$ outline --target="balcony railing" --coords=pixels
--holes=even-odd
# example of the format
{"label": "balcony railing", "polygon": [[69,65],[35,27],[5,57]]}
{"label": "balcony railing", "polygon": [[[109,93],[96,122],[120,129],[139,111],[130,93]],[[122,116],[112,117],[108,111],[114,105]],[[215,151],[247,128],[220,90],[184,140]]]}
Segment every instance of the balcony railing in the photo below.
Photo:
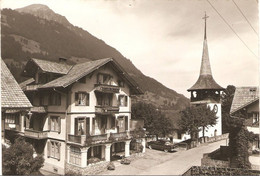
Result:
{"label": "balcony railing", "polygon": [[37,90],[41,85],[42,87],[42,84],[36,84],[34,85],[27,85],[25,89],[25,91],[33,91]]}
{"label": "balcony railing", "polygon": [[119,91],[120,87],[111,85],[101,84],[95,84],[95,88],[96,87],[95,91],[106,93],[119,93]]}
{"label": "balcony railing", "polygon": [[68,137],[68,141],[71,142],[76,143],[82,145],[88,145],[100,143],[105,142],[109,139],[108,138],[107,134],[96,135],[92,136],[80,135],[73,135],[69,134]]}
{"label": "balcony railing", "polygon": [[86,137],[86,135],[74,135],[68,134],[68,141],[71,142],[83,145],[85,145]]}
{"label": "balcony railing", "polygon": [[48,138],[48,132],[50,131],[38,131],[29,129],[25,129],[24,134],[26,137],[37,139],[44,139]]}
{"label": "balcony railing", "polygon": [[35,106],[31,108],[31,112],[34,113],[34,112],[39,113],[47,113],[47,107],[41,106]]}
{"label": "balcony railing", "polygon": [[119,107],[117,106],[95,106],[95,113],[98,114],[105,114],[118,113],[119,111]]}
{"label": "balcony railing", "polygon": [[109,140],[114,141],[122,140],[127,139],[130,137],[128,133],[126,132],[123,132],[119,133],[110,133],[110,135]]}
{"label": "balcony railing", "polygon": [[16,124],[7,124],[6,122],[5,127],[6,131],[7,130],[20,131],[21,130],[20,125]]}

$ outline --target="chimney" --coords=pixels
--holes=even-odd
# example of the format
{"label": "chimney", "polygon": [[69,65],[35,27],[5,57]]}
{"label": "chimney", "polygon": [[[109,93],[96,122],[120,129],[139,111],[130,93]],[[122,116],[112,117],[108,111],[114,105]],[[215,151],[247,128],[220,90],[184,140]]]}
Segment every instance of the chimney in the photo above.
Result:
{"label": "chimney", "polygon": [[59,60],[60,63],[66,63],[67,61],[67,59],[65,58],[60,57]]}

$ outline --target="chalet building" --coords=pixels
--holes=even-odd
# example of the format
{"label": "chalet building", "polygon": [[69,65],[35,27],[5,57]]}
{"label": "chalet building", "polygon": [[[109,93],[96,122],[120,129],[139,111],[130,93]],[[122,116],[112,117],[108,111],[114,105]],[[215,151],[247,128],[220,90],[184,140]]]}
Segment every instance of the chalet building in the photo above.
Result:
{"label": "chalet building", "polygon": [[1,60],[1,111],[2,115],[1,122],[2,126],[1,127],[2,131],[1,134],[2,139],[2,143],[5,143],[4,139],[12,140],[15,136],[24,133],[23,122],[25,118],[29,112],[32,106],[30,102],[16,81],[11,73],[2,59]]}
{"label": "chalet building", "polygon": [[[201,64],[200,73],[199,77],[196,83],[190,88],[188,90],[191,94],[190,102],[192,106],[195,106],[205,104],[215,111],[216,112],[216,116],[218,117],[216,125],[207,129],[205,133],[205,136],[212,137],[212,136],[221,135],[222,133],[222,123],[221,110],[220,95],[224,88],[217,84],[213,77],[210,64],[209,57],[207,42],[206,29],[206,20],[208,17],[205,13],[205,17],[202,19],[205,19],[204,40],[203,47],[203,51]],[[198,137],[202,137],[202,131],[201,130]]]}
{"label": "chalet building", "polygon": [[[24,126],[24,136],[34,145],[35,149],[38,154],[43,154],[45,161],[43,169],[60,174],[64,174],[66,169],[76,168],[82,171],[95,161],[105,162],[110,160],[116,155],[122,155],[126,157],[130,156],[130,143],[133,138],[130,131],[131,119],[131,97],[143,93],[137,85],[115,60],[111,58],[107,58],[74,65],[67,64],[65,59],[60,60],[60,62],[54,62],[37,59],[31,59],[27,63],[21,75],[31,78],[20,84],[25,93],[34,107],[31,109],[32,115],[25,119]],[[139,140],[143,146],[145,152],[145,141],[142,135]]]}
{"label": "chalet building", "polygon": [[[231,116],[236,117],[238,113],[239,114],[244,114],[246,119],[245,121],[245,125],[248,130],[249,131],[259,135],[260,130],[259,127],[259,88],[257,87],[237,87],[235,91],[235,92],[231,108],[230,113]],[[259,150],[259,137],[257,140],[253,142],[253,149],[258,148]]]}

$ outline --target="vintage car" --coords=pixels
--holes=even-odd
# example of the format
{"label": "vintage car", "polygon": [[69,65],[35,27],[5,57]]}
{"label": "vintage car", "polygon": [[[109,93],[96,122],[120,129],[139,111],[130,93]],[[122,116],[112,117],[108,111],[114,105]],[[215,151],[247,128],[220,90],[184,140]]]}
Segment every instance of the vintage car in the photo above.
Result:
{"label": "vintage car", "polygon": [[148,148],[150,149],[154,149],[163,150],[165,152],[174,151],[175,145],[169,141],[167,140],[159,140],[155,141],[151,141],[147,143]]}

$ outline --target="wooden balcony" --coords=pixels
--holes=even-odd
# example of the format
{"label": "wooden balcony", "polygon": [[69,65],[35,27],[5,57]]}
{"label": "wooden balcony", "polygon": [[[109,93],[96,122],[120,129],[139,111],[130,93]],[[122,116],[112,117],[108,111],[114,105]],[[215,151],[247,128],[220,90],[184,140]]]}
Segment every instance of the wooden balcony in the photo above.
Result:
{"label": "wooden balcony", "polygon": [[19,132],[20,130],[21,132],[21,128],[19,124],[9,124],[5,123],[4,127],[5,125],[5,130],[10,130]]}
{"label": "wooden balcony", "polygon": [[76,143],[81,145],[85,145],[86,141],[86,135],[74,135],[68,134],[68,141],[71,142]]}
{"label": "wooden balcony", "polygon": [[31,112],[34,113],[47,113],[47,107],[43,106],[35,106],[31,108]]}
{"label": "wooden balcony", "polygon": [[119,91],[120,87],[111,85],[101,84],[95,84],[95,88],[97,88],[94,90],[100,92],[105,93],[119,93]]}
{"label": "wooden balcony", "polygon": [[104,143],[108,141],[108,137],[107,134],[96,135],[92,136],[80,135],[73,135],[69,134],[68,137],[68,141],[70,142],[79,144],[83,146],[88,145],[86,146],[100,143]]}
{"label": "wooden balcony", "polygon": [[109,140],[113,141],[117,141],[124,140],[130,138],[130,134],[129,136],[128,132],[122,132],[120,133],[110,133],[110,135]]}
{"label": "wooden balcony", "polygon": [[25,91],[35,91],[41,86],[43,85],[41,84],[35,84],[33,85],[26,85]]}
{"label": "wooden balcony", "polygon": [[119,112],[119,107],[117,106],[95,106],[95,113],[98,114],[104,115],[108,114],[117,113]]}
{"label": "wooden balcony", "polygon": [[25,137],[27,137],[35,139],[47,139],[48,137],[48,132],[50,131],[38,131],[29,129],[25,129],[24,133]]}

